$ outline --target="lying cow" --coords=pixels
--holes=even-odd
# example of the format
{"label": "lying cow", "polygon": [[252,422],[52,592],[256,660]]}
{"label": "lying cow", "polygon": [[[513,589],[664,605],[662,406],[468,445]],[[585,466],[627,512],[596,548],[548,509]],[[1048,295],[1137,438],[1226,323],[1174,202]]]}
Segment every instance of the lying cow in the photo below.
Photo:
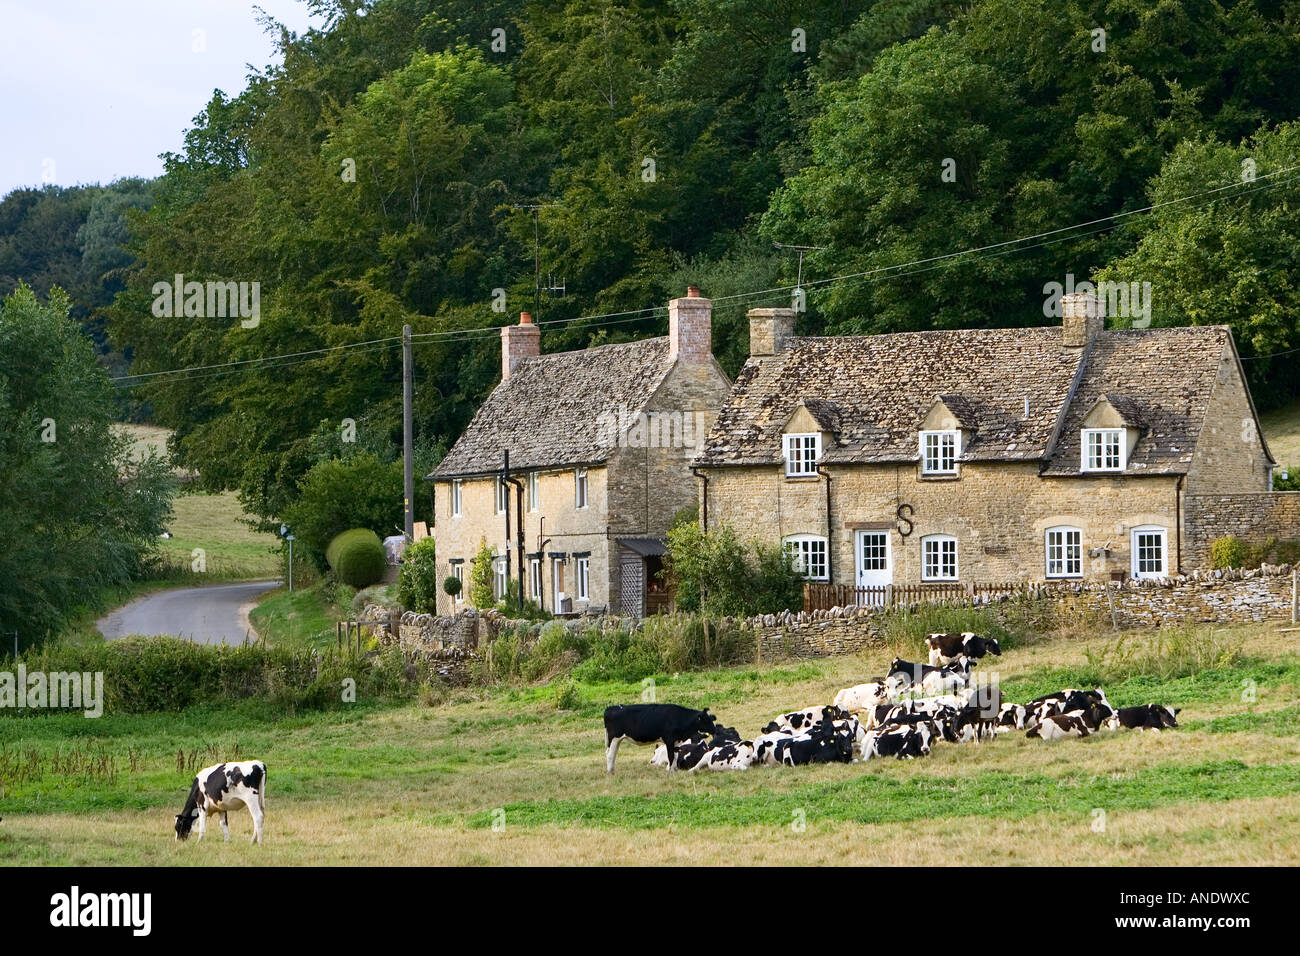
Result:
{"label": "lying cow", "polygon": [[961,657],[951,664],[941,667],[909,662],[897,657],[892,663],[888,676],[901,675],[909,680],[909,688],[929,694],[951,693],[969,687],[971,670],[975,663],[969,658]]}
{"label": "lying cow", "polygon": [[936,735],[935,728],[931,722],[926,721],[913,725],[905,725],[880,728],[868,733],[864,747],[865,757],[893,757],[897,759],[911,759],[929,754],[932,742]]}
{"label": "lying cow", "polygon": [[695,734],[712,735],[717,727],[715,718],[708,713],[708,709],[696,710],[670,704],[611,705],[604,712],[607,772],[613,775],[618,748],[624,738],[639,744],[650,744],[662,741],[666,749],[667,765],[672,769],[675,765],[675,753],[678,742],[688,740]]}
{"label": "lying cow", "polygon": [[1178,726],[1176,716],[1182,710],[1160,705],[1149,704],[1134,707],[1122,708],[1115,712],[1119,726],[1130,729],[1151,729],[1157,731]]}
{"label": "lying cow", "polygon": [[979,637],[971,631],[959,633],[933,633],[927,636],[927,644],[929,651],[929,665],[939,666],[950,662],[961,656],[978,659],[990,654],[1001,656],[1000,645],[996,639]]}
{"label": "lying cow", "polygon": [[835,704],[818,707],[812,707],[782,715],[771,722],[762,729],[764,734],[772,733],[785,730],[797,732],[806,731],[818,722],[832,722],[850,716]]}
{"label": "lying cow", "polygon": [[252,843],[262,843],[265,807],[266,765],[261,761],[254,760],[235,763],[224,763],[201,769],[193,780],[187,800],[180,814],[175,816],[175,831],[178,842],[189,838],[195,820],[199,821],[198,840],[201,841],[206,831],[208,814],[220,814],[220,821],[226,842],[231,838],[227,813],[246,807],[251,815],[254,829]]}
{"label": "lying cow", "polygon": [[893,677],[865,683],[841,690],[836,695],[832,704],[848,714],[859,714],[879,705],[895,702],[909,681],[903,675],[894,675]]}
{"label": "lying cow", "polygon": [[710,750],[694,767],[694,772],[701,769],[720,770],[746,770],[756,761],[755,749],[752,743],[745,741],[726,741]]}
{"label": "lying cow", "polygon": [[1063,714],[1088,710],[1097,705],[1110,709],[1104,693],[1099,687],[1091,691],[1084,691],[1076,689],[1067,689],[1037,698],[1027,703],[1024,724],[1025,730],[1032,730],[1048,717]]}
{"label": "lying cow", "polygon": [[1083,738],[1095,732],[1095,728],[1090,728],[1089,723],[1080,713],[1050,715],[1025,733],[1027,737],[1048,740],[1076,737]]}
{"label": "lying cow", "polygon": [[1011,702],[1004,702],[1000,707],[997,719],[997,731],[1001,733],[1016,730],[1025,729],[1027,711],[1025,706]]}

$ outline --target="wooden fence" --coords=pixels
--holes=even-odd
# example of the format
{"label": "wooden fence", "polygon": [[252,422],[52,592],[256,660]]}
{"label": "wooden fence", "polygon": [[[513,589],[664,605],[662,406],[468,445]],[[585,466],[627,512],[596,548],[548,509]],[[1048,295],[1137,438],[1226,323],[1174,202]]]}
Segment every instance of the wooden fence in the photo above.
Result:
{"label": "wooden fence", "polygon": [[1037,596],[1049,590],[1049,585],[1027,582],[981,583],[965,584],[954,582],[866,587],[810,582],[805,582],[803,594],[803,610],[810,611],[857,606],[882,607],[906,606],[924,603],[957,602],[976,602],[1003,595]]}

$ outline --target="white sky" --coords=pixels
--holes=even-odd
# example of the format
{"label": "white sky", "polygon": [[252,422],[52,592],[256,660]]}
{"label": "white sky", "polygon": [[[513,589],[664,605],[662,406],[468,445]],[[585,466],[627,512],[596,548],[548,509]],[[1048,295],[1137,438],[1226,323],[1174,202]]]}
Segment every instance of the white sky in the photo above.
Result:
{"label": "white sky", "polygon": [[[0,197],[19,186],[40,186],[47,180],[59,185],[110,181],[126,176],[156,177],[163,169],[158,154],[181,149],[185,132],[217,88],[232,96],[244,89],[248,63],[261,68],[273,60],[273,38],[256,21],[255,4],[300,35],[314,24],[300,0],[179,0],[0,0]],[[196,30],[202,30],[203,52],[196,51]]]}

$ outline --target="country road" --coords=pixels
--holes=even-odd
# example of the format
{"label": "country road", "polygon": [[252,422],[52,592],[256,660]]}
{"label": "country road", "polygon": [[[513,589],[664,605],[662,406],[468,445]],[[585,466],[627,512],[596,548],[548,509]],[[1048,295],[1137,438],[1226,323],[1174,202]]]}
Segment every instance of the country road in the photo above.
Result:
{"label": "country road", "polygon": [[138,599],[99,620],[95,627],[109,640],[128,635],[174,635],[206,644],[242,643],[248,630],[247,609],[260,594],[277,586],[279,581],[257,581],[161,591]]}

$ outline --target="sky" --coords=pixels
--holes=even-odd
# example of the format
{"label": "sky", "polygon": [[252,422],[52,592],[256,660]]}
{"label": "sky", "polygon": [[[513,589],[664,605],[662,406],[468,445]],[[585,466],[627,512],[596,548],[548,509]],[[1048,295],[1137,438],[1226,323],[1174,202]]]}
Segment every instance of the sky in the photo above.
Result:
{"label": "sky", "polygon": [[154,177],[162,172],[161,153],[181,150],[184,134],[218,88],[232,96],[244,89],[249,63],[260,68],[276,60],[273,37],[257,22],[257,5],[297,34],[324,23],[310,18],[301,0],[87,0],[0,0],[0,197],[21,186],[103,184],[127,176]]}

